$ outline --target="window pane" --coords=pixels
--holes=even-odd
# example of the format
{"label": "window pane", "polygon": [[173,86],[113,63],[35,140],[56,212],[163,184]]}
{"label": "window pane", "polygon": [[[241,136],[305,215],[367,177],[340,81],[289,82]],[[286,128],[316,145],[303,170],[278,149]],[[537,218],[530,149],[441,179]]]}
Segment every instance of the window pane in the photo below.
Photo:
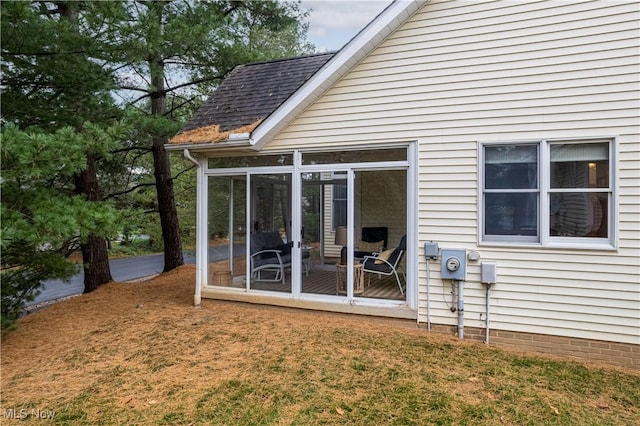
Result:
{"label": "window pane", "polygon": [[552,162],[559,161],[581,161],[604,160],[608,160],[609,156],[609,142],[600,142],[598,143],[591,143],[557,144],[552,144],[550,153]]}
{"label": "window pane", "polygon": [[307,165],[312,164],[356,163],[359,162],[397,161],[407,161],[407,148],[397,148],[381,150],[338,151],[317,153],[316,152],[308,153],[303,153],[302,158],[303,164]]}
{"label": "window pane", "polygon": [[608,193],[575,193],[567,192],[565,193],[554,193],[550,194],[550,235],[554,236],[608,238]]}
{"label": "window pane", "polygon": [[[365,258],[382,247],[388,250],[398,248],[407,232],[407,170],[377,170],[375,171],[356,171],[354,189],[355,213],[354,248],[353,253],[356,263],[365,263]],[[391,268],[384,271],[386,275],[371,274],[365,271],[360,284],[354,282],[354,293],[356,297],[384,299],[406,300],[407,296],[400,291],[401,286],[406,284],[400,271],[406,271],[406,254],[400,257],[391,255],[387,260],[394,264],[399,277],[393,274]],[[366,270],[371,270],[376,268],[374,260],[368,260],[366,265],[362,266]]]}
{"label": "window pane", "polygon": [[340,184],[332,186],[334,190],[333,195],[333,222],[332,226],[334,230],[339,226],[347,226],[347,196],[346,194],[347,190],[346,185],[338,185]]}
{"label": "window pane", "polygon": [[247,167],[274,166],[293,165],[293,155],[289,154],[281,154],[279,155],[270,155],[239,157],[216,157],[208,159],[208,169],[224,168]]}
{"label": "window pane", "polygon": [[538,236],[538,193],[486,193],[485,198],[485,235],[505,235]]}
{"label": "window pane", "polygon": [[590,144],[555,144],[551,146],[551,161],[550,176],[551,188],[609,188],[609,143],[592,143]]}
{"label": "window pane", "polygon": [[236,287],[241,288],[245,287],[246,269],[246,258],[245,254],[247,234],[246,227],[246,202],[247,188],[245,176],[225,177],[217,177],[209,176],[208,180],[207,237],[207,258],[208,286]]}
{"label": "window pane", "polygon": [[[251,289],[275,291],[287,293],[291,292],[291,282],[288,267],[291,263],[292,221],[292,174],[288,173],[280,174],[250,174],[251,182],[249,191],[250,219],[251,227],[249,243],[251,256],[248,260],[250,273],[249,281]],[[278,255],[274,252],[261,252],[265,250],[279,250]]]}
{"label": "window pane", "polygon": [[485,189],[534,189],[538,188],[538,154],[537,145],[497,145],[495,146],[485,146],[484,156],[485,158]]}

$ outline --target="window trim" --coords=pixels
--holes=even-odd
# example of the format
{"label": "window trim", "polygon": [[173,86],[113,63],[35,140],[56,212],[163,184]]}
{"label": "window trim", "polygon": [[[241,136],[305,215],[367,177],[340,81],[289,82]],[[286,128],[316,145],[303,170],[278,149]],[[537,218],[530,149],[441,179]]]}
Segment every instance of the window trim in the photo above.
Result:
{"label": "window trim", "polygon": [[[477,238],[478,245],[491,246],[517,246],[576,249],[617,250],[618,242],[618,198],[619,194],[618,181],[618,172],[619,168],[618,159],[618,136],[599,136],[595,137],[549,138],[512,140],[478,141],[477,146],[478,170],[478,186],[477,207],[478,215]],[[550,148],[551,144],[588,143],[598,142],[609,142],[609,167],[610,179],[608,188],[597,188],[584,190],[588,192],[607,193],[609,201],[608,228],[608,238],[567,237],[551,236],[549,232],[549,197],[553,191],[550,187]],[[538,237],[518,236],[491,236],[488,240],[485,231],[485,214],[484,210],[485,180],[484,147],[500,145],[526,145],[537,144],[538,148],[538,192],[539,196],[538,213]]]}

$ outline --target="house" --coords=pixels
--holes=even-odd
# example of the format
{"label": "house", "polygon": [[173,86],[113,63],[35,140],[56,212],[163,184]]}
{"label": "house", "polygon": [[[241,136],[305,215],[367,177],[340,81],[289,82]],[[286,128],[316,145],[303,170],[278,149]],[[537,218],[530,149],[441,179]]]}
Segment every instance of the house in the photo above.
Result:
{"label": "house", "polygon": [[[202,297],[410,319],[427,330],[500,345],[640,368],[640,48],[638,33],[640,14],[636,1],[593,2],[431,1],[395,1],[339,52],[237,67],[166,149],[180,151],[198,166],[196,305]],[[229,260],[209,263],[206,248],[221,243],[228,248]],[[381,259],[377,265],[387,274],[373,271],[375,261],[361,252],[396,256],[390,269]],[[385,240],[372,241],[364,233],[384,229]],[[266,261],[258,248],[275,255]],[[267,245],[265,234],[278,240]]]}

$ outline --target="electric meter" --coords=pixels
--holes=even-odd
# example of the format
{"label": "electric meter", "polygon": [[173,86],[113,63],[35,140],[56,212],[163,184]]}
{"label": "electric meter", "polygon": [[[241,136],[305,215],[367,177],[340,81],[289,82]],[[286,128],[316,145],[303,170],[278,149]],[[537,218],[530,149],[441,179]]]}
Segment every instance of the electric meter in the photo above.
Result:
{"label": "electric meter", "polygon": [[446,260],[446,267],[449,271],[454,272],[458,270],[460,266],[460,260],[455,257],[451,257]]}
{"label": "electric meter", "polygon": [[443,279],[447,279],[459,281],[464,281],[466,278],[466,249],[442,249],[441,251],[442,264],[441,271]]}

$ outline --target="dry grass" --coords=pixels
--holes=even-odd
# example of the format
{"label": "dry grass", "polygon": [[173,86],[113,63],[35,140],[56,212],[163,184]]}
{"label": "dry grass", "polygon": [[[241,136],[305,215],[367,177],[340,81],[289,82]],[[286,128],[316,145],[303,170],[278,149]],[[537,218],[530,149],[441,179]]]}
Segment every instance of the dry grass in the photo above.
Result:
{"label": "dry grass", "polygon": [[4,336],[2,343],[2,424],[11,424],[12,409],[34,421],[36,410],[55,411],[54,424],[413,424],[515,424],[602,424],[625,425],[640,424],[640,376],[639,372],[506,351],[476,343],[462,342],[393,321],[204,300],[201,309],[192,307],[194,266],[186,266],[143,283],[111,283],[90,294],[67,300],[21,319],[18,330]]}
{"label": "dry grass", "polygon": [[252,132],[262,120],[262,117],[251,124],[227,131],[220,131],[220,127],[216,124],[194,129],[179,133],[168,142],[172,144],[191,143],[210,143],[219,142],[228,139],[231,134],[246,133]]}

